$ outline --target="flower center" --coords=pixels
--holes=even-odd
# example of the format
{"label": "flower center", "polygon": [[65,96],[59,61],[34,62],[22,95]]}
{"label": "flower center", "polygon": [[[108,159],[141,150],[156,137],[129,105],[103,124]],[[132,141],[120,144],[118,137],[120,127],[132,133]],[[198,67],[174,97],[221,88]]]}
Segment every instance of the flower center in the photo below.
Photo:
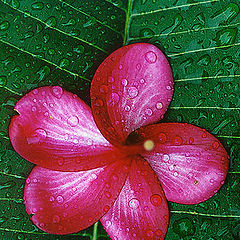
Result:
{"label": "flower center", "polygon": [[154,142],[151,140],[146,140],[143,145],[143,146],[146,151],[150,151],[154,149]]}

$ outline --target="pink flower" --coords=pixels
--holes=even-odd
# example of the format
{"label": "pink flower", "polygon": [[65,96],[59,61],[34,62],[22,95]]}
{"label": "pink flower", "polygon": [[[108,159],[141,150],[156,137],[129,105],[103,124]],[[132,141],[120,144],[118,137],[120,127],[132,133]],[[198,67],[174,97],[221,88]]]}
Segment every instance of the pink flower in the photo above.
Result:
{"label": "pink flower", "polygon": [[100,65],[92,81],[91,90],[92,111],[81,99],[58,86],[52,87],[42,87],[32,91],[19,100],[15,107],[19,115],[13,117],[10,126],[9,133],[12,144],[17,152],[27,160],[38,165],[32,171],[26,182],[24,197],[27,214],[33,214],[31,219],[36,226],[46,232],[56,234],[67,234],[79,231],[88,227],[100,219],[105,229],[112,239],[163,239],[166,235],[169,219],[167,200],[184,204],[195,204],[206,200],[214,195],[224,182],[227,173],[229,162],[228,155],[221,143],[213,136],[204,129],[185,123],[162,123],[154,124],[162,118],[171,100],[173,93],[173,81],[171,69],[167,60],[160,50],[151,44],[141,43],[125,46],[115,51]]}

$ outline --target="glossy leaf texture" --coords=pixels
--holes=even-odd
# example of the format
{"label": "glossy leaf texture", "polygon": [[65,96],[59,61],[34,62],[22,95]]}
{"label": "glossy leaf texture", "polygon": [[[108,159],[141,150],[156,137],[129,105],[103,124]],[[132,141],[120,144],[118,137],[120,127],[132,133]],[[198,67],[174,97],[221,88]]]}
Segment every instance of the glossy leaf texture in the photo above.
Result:
{"label": "glossy leaf texture", "polygon": [[[25,211],[22,198],[25,181],[33,166],[14,151],[8,138],[8,128],[11,118],[14,114],[13,107],[20,97],[37,87],[59,85],[68,91],[76,94],[83,100],[90,104],[89,89],[91,80],[101,62],[115,50],[124,45],[137,42],[152,43],[161,49],[171,64],[175,85],[173,99],[162,121],[167,122],[186,122],[205,129],[219,139],[230,155],[230,168],[225,182],[220,191],[207,201],[196,205],[183,205],[169,202],[170,221],[166,239],[215,239],[237,240],[240,235],[240,208],[239,203],[240,177],[240,101],[239,80],[240,76],[239,61],[240,48],[239,29],[240,25],[239,2],[234,0],[160,0],[120,0],[90,1],[56,0],[52,1],[0,0],[0,7],[0,175],[0,229],[1,239],[56,239],[56,235],[46,234],[34,226]],[[93,227],[68,236],[57,236],[57,239],[91,239],[94,233],[101,239],[110,239],[99,224],[97,233]]]}

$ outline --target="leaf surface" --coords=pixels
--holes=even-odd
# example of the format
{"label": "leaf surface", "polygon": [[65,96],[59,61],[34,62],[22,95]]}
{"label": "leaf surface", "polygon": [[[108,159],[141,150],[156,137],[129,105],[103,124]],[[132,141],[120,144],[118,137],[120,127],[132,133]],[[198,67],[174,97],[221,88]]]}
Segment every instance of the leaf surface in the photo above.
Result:
{"label": "leaf surface", "polygon": [[206,202],[196,205],[185,205],[170,203],[171,214],[169,227],[166,239],[240,239],[240,179],[240,95],[239,86],[240,70],[239,66],[240,46],[239,32],[240,28],[239,2],[232,0],[120,0],[91,1],[55,0],[51,1],[1,0],[0,5],[0,176],[0,230],[2,239],[88,239],[110,239],[99,224],[76,234],[64,236],[49,235],[37,229],[31,222],[25,211],[22,199],[24,182],[34,165],[21,158],[13,149],[8,138],[8,126],[11,118],[14,114],[13,108],[17,100],[31,90],[37,87],[49,85],[59,85],[67,90],[77,94],[85,101],[89,103],[89,89],[91,80],[96,69],[109,54],[123,45],[138,42],[146,42],[155,44],[166,54],[172,67],[175,81],[175,90],[173,99],[163,121],[168,122],[187,122],[206,129],[217,137],[224,145],[231,157],[230,169],[225,183],[218,193]]}

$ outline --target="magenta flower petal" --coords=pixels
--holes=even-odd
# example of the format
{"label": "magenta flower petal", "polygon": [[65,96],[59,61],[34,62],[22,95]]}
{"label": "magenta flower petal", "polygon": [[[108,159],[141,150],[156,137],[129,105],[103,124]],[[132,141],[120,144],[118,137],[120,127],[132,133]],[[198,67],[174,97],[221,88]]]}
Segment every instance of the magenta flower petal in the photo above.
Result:
{"label": "magenta flower petal", "polygon": [[17,102],[15,108],[19,115],[13,117],[10,125],[9,132],[11,142],[16,151],[23,157],[29,161],[34,163],[40,166],[54,170],[67,171],[74,171],[90,169],[102,166],[112,161],[116,160],[119,156],[119,151],[110,144],[101,134],[96,126],[92,116],[91,109],[80,99],[75,95],[64,90],[60,87],[57,86],[53,87],[44,87],[36,89],[27,94]]}
{"label": "magenta flower petal", "polygon": [[163,239],[167,231],[169,216],[168,207],[165,196],[161,187],[159,181],[147,162],[137,156],[132,163],[128,177],[122,190],[116,201],[109,211],[100,219],[105,229],[112,239],[124,239],[133,240],[137,239],[141,240],[152,239]]}
{"label": "magenta flower petal", "polygon": [[162,123],[141,128],[135,132],[136,141],[141,144],[145,141],[145,145],[153,146],[149,143],[154,143],[152,150],[150,149],[141,154],[150,164],[157,175],[161,183],[167,199],[174,202],[185,204],[196,204],[205,201],[211,197],[217,192],[224,182],[228,170],[229,162],[228,154],[220,142],[213,136],[205,130],[189,124],[179,123]]}
{"label": "magenta flower petal", "polygon": [[99,220],[100,217],[108,211],[116,199],[124,184],[128,169],[128,162],[126,158],[126,165],[120,162],[111,164],[107,166],[98,168],[92,170],[76,172],[65,172],[55,171],[39,167],[34,168],[26,182],[24,196],[26,210],[28,214],[34,214],[31,219],[36,226],[46,232],[54,234],[67,234],[79,231],[86,228]]}
{"label": "magenta flower petal", "polygon": [[145,43],[138,43],[126,46],[117,50],[107,57],[99,67],[93,78],[91,89],[91,97],[93,113],[96,123],[102,133],[112,144],[116,145],[124,143],[128,134],[140,127],[160,120],[167,109],[172,97],[173,91],[173,79],[170,66],[165,56],[158,48],[153,45]]}

